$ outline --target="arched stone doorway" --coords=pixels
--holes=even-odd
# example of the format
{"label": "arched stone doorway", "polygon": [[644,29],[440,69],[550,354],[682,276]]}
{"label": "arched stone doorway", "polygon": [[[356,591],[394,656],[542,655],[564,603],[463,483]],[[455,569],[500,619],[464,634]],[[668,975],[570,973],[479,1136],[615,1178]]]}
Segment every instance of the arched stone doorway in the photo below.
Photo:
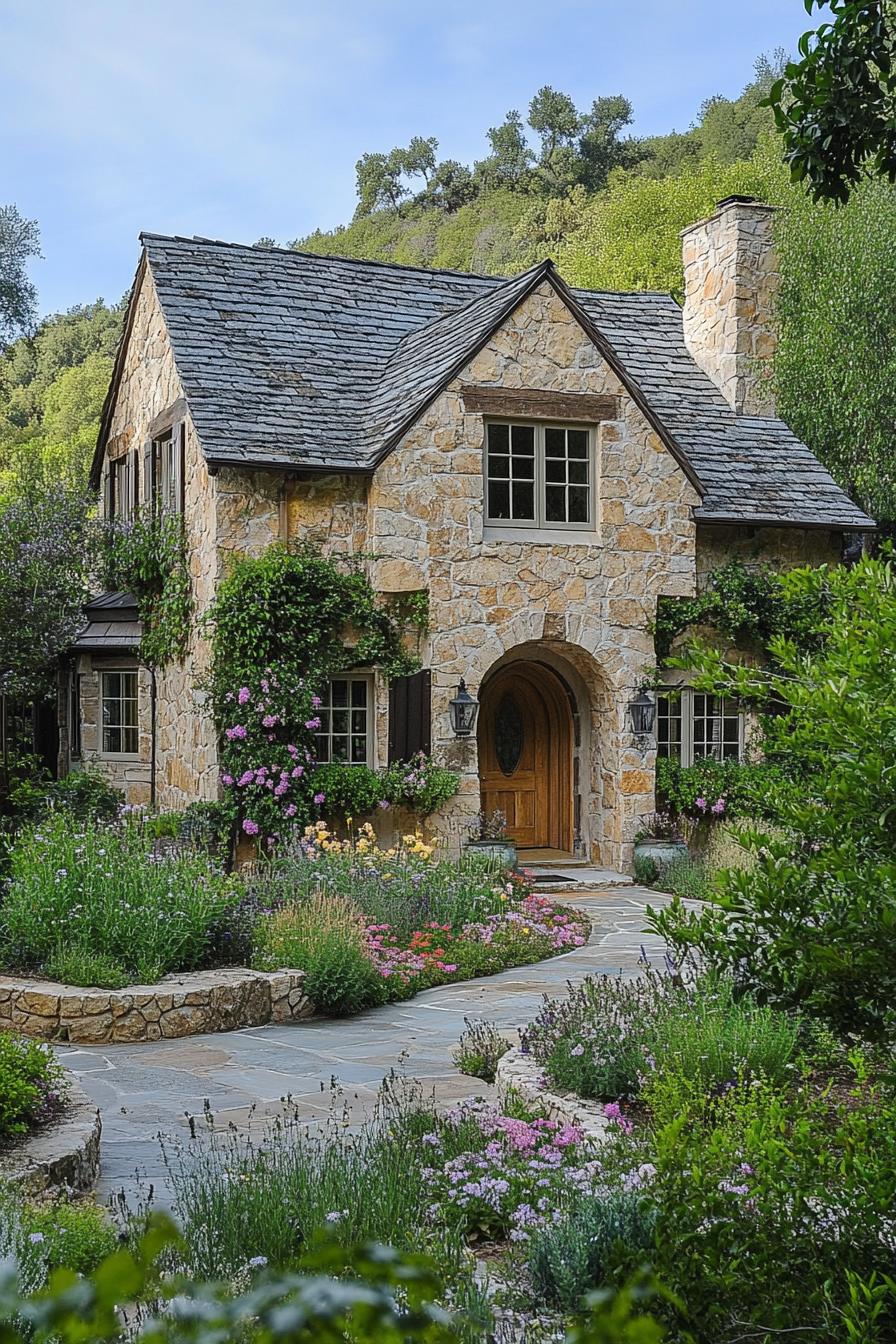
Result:
{"label": "arched stone doorway", "polygon": [[481,689],[478,734],[480,785],[483,811],[490,814],[497,809],[506,815],[508,833],[520,849],[572,853],[574,833],[573,781],[573,722],[568,692],[557,673],[541,662],[516,660],[499,667],[487,680]]}

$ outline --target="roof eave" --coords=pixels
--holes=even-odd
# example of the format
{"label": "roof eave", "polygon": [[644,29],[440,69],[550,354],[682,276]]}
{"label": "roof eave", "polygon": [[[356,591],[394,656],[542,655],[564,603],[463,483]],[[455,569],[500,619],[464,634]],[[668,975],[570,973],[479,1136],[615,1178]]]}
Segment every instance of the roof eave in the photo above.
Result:
{"label": "roof eave", "polygon": [[762,527],[781,529],[866,533],[879,531],[878,524],[869,518],[864,522],[854,521],[838,521],[819,519],[784,519],[770,515],[727,515],[719,513],[703,514],[698,509],[695,513],[695,520],[698,525],[709,526],[729,526]]}
{"label": "roof eave", "polygon": [[99,431],[91,465],[88,481],[90,488],[95,491],[99,489],[109,430],[113,411],[122,375],[125,355],[133,327],[137,300],[147,267],[147,253],[143,248],[129,296],[124,325],[117,347],[111,380],[102,408]]}

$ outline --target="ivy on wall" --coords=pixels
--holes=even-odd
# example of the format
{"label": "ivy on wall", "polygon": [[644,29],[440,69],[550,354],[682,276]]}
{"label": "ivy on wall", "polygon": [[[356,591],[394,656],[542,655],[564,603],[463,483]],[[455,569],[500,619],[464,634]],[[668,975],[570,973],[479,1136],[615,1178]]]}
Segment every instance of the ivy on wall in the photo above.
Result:
{"label": "ivy on wall", "polygon": [[690,627],[708,626],[738,646],[756,647],[771,657],[770,642],[777,637],[792,639],[799,647],[808,648],[817,644],[827,599],[827,585],[821,582],[809,597],[802,590],[781,583],[781,577],[768,566],[752,567],[737,559],[732,559],[712,572],[706,590],[693,598],[661,596],[658,600],[655,630],[655,647],[660,666],[668,664],[675,640]]}
{"label": "ivy on wall", "polygon": [[176,515],[139,517],[127,523],[115,522],[107,524],[104,581],[108,589],[130,592],[136,597],[143,630],[139,656],[147,666],[156,669],[183,658],[189,645],[193,608],[192,589],[187,561],[182,519]]}
{"label": "ivy on wall", "polygon": [[326,803],[326,790],[315,776],[315,734],[320,725],[318,693],[333,676],[357,666],[377,667],[390,679],[414,671],[419,662],[405,650],[403,636],[408,623],[419,625],[425,610],[419,599],[412,609],[413,621],[377,596],[357,559],[336,563],[308,545],[294,551],[276,543],[260,558],[239,558],[222,584],[204,621],[213,645],[210,685],[213,715],[220,737],[221,780],[236,823],[248,837],[280,835],[285,827],[308,822]]}

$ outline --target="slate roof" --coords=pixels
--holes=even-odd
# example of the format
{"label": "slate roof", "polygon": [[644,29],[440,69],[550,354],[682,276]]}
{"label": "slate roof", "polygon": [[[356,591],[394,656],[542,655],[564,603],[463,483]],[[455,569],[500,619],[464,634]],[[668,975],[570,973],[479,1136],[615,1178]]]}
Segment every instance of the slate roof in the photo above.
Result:
{"label": "slate roof", "polygon": [[[703,520],[869,529],[875,525],[838,487],[810,451],[779,420],[736,417],[714,384],[698,367],[685,348],[680,308],[670,296],[650,293],[614,294],[567,288],[549,261],[510,280],[144,233],[142,241],[163,310],[190,413],[210,465],[237,465],[298,470],[371,471],[447,383],[453,379],[529,292],[547,279],[560,292],[703,496],[696,515]],[[102,463],[102,430],[93,474]],[[108,416],[115,390],[114,379],[103,422]]]}
{"label": "slate roof", "polygon": [[142,626],[139,619],[137,599],[133,594],[122,592],[108,592],[93,598],[83,609],[87,622],[74,640],[72,647],[76,651],[111,652],[136,652],[142,637]]}

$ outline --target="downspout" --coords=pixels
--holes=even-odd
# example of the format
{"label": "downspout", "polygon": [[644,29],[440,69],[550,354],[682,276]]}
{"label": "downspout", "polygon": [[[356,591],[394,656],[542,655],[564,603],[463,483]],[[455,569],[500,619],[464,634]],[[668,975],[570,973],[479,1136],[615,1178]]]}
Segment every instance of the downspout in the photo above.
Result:
{"label": "downspout", "polygon": [[155,668],[149,667],[150,677],[151,748],[150,767],[150,806],[155,809],[156,801],[156,751],[157,729],[157,690]]}

